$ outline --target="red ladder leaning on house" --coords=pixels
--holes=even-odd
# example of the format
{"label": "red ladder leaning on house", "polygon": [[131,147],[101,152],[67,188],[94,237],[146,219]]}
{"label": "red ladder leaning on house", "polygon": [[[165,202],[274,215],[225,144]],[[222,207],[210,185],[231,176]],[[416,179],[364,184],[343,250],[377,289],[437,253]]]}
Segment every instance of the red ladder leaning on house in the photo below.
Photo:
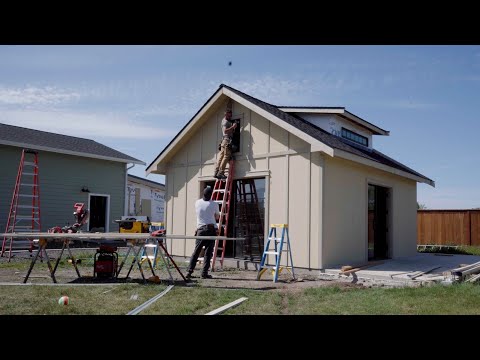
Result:
{"label": "red ladder leaning on house", "polygon": [[[40,213],[40,202],[38,172],[38,152],[33,150],[23,149],[21,157],[12,198],[5,233],[26,232],[41,232]],[[3,256],[6,249],[6,244],[9,240],[9,262],[11,257],[13,238],[6,236],[3,239],[2,247],[0,256]],[[26,159],[27,154],[33,156],[32,161],[25,161],[31,159]],[[30,238],[30,246],[29,250],[32,251],[33,247],[33,242]],[[27,176],[26,180],[23,176]],[[30,188],[32,190],[24,190]]]}
{"label": "red ladder leaning on house", "polygon": [[[232,196],[232,188],[234,173],[234,160],[232,156],[229,162],[229,166],[227,170],[227,178],[224,180],[216,180],[211,199],[220,205],[220,216],[218,224],[218,236],[228,236],[229,213]],[[221,249],[220,266],[223,267],[224,257],[225,256],[226,240],[221,241],[223,246],[219,247],[219,240],[215,240],[215,245],[213,254],[211,271],[215,271],[215,264],[217,256],[217,252]]]}

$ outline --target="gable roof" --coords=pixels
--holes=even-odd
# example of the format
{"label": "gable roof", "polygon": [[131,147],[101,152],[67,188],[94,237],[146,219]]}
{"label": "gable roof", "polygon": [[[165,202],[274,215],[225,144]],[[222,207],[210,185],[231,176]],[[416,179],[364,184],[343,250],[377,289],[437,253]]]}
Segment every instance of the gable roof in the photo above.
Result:
{"label": "gable roof", "polygon": [[[329,133],[304,119],[296,114],[292,114],[282,110],[278,107],[253,97],[229,86],[221,84],[218,90],[214,93],[194,116],[146,169],[147,174],[153,171],[153,167],[160,163],[168,152],[173,149],[178,142],[199,119],[214,102],[218,99],[221,94],[224,94],[236,101],[265,117],[274,123],[306,141],[312,145],[311,151],[321,151],[331,156],[336,156],[358,162],[406,177],[434,186],[434,181],[425,176],[402,164],[375,150],[362,147],[356,145],[352,142]],[[388,135],[388,131],[375,127],[385,135]],[[324,108],[327,109],[345,109],[343,108]],[[318,106],[314,109],[321,109]]]}
{"label": "gable roof", "polygon": [[96,142],[92,140],[76,137],[53,133],[4,124],[0,124],[0,144],[57,153],[72,155],[91,158],[144,165],[146,163],[129,156],[116,150]]}

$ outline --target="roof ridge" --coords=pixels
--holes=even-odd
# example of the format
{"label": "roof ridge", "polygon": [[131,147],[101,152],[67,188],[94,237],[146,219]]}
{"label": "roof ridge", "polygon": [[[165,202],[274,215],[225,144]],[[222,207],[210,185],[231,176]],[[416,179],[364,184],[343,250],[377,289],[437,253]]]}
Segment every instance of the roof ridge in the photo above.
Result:
{"label": "roof ridge", "polygon": [[79,136],[74,136],[57,133],[52,132],[48,131],[40,130],[13,125],[10,124],[0,123],[0,125],[14,127],[26,130],[38,132],[55,135],[58,136],[63,136],[73,138],[90,141],[96,142],[96,141],[91,139],[78,137]]}

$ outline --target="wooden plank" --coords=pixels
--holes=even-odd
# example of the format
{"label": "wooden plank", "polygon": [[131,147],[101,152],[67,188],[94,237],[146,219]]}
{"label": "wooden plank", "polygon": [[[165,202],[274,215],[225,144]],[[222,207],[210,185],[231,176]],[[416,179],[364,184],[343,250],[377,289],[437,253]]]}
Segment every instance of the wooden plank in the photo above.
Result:
{"label": "wooden plank", "polygon": [[215,240],[217,239],[222,240],[245,240],[245,238],[231,238],[220,236],[204,236],[182,235],[167,235],[160,237],[151,236],[149,233],[1,233],[0,237],[33,239],[39,238],[48,239],[68,239],[77,240],[75,239],[84,240],[135,240],[158,239],[192,239]]}
{"label": "wooden plank", "polygon": [[437,267],[433,267],[425,271],[419,271],[419,274],[409,277],[413,280],[430,272],[434,270],[443,267],[441,266],[435,266]]}
{"label": "wooden plank", "polygon": [[166,289],[157,295],[150,299],[128,313],[125,315],[136,315],[152,304],[171,290],[174,286],[175,285],[169,285]]}
{"label": "wooden plank", "polygon": [[241,303],[249,299],[245,297],[243,297],[236,300],[217,309],[205,314],[206,315],[218,315],[224,312],[229,309],[239,305]]}
{"label": "wooden plank", "polygon": [[379,260],[375,261],[371,261],[367,263],[365,263],[361,265],[355,266],[353,269],[350,265],[351,269],[344,271],[340,271],[340,274],[347,274],[347,275],[355,272],[361,270],[378,265],[382,264],[385,262],[382,260]]}

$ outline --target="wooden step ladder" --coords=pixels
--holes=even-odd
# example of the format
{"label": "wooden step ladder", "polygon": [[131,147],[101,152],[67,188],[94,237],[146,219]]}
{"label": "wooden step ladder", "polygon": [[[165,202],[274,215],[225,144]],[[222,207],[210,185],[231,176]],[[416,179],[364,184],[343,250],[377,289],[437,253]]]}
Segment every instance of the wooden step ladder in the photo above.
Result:
{"label": "wooden step ladder", "polygon": [[[295,279],[293,264],[293,262],[288,233],[288,224],[271,224],[267,242],[262,257],[261,263],[257,275],[257,279],[258,281],[267,269],[272,269],[273,278],[273,282],[277,282],[278,276],[283,269],[287,269],[292,275],[293,279]],[[288,256],[287,259],[287,266],[280,266],[282,252],[287,252],[289,255],[291,265],[288,267]],[[267,255],[275,255],[275,265],[267,265]],[[277,237],[276,228],[282,228],[282,232],[281,237]],[[274,246],[272,250],[269,249],[272,240]],[[287,249],[282,248],[285,242],[287,246]]]}
{"label": "wooden step ladder", "polygon": [[245,259],[249,258],[253,262],[255,255],[259,261],[263,253],[264,231],[264,224],[261,216],[258,197],[255,184],[255,179],[241,179],[237,181],[236,192],[236,219],[237,231],[236,236],[245,238],[245,241],[241,243],[242,247],[241,251]]}

